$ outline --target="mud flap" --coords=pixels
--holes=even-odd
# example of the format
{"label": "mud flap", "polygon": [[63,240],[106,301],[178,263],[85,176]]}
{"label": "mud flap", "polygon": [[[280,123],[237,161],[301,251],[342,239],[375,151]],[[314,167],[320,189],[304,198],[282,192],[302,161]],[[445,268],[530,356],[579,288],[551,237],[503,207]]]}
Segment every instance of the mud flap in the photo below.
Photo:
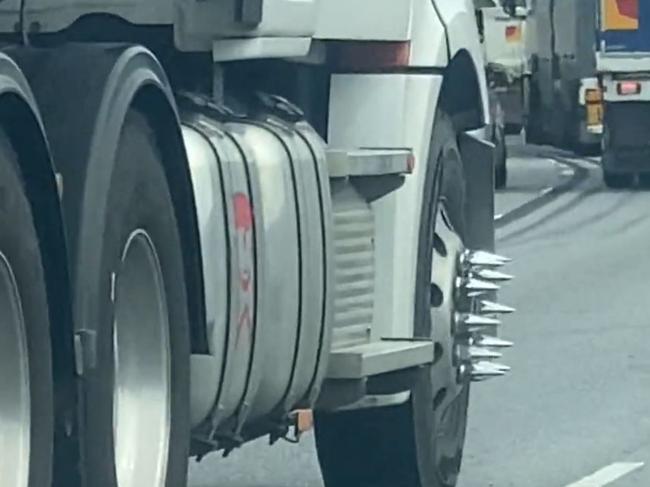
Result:
{"label": "mud flap", "polygon": [[492,143],[482,139],[479,132],[462,132],[459,137],[459,146],[462,158],[466,180],[466,206],[465,211],[466,233],[466,244],[468,248],[493,251],[495,246],[494,209],[494,177],[495,172],[494,167],[495,147]]}

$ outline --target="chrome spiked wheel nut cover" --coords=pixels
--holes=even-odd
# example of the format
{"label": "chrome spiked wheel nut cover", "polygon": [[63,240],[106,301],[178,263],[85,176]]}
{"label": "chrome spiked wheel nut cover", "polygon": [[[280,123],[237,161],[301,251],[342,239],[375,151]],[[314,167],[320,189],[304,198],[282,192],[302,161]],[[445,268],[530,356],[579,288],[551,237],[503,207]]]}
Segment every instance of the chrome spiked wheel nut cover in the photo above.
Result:
{"label": "chrome spiked wheel nut cover", "polygon": [[496,291],[500,289],[500,286],[491,282],[469,277],[465,279],[459,277],[459,281],[457,282],[457,286],[461,292],[471,293],[473,292],[480,293],[485,292]]}
{"label": "chrome spiked wheel nut cover", "polygon": [[512,262],[511,258],[499,255],[494,253],[481,250],[471,252],[470,257],[470,263],[473,265],[483,265],[483,262],[498,262],[504,264]]}
{"label": "chrome spiked wheel nut cover", "polygon": [[496,315],[501,314],[510,314],[516,312],[515,308],[504,305],[486,300],[481,300],[479,308],[481,314],[485,314],[489,315],[494,314]]}
{"label": "chrome spiked wheel nut cover", "polygon": [[476,361],[496,359],[501,358],[502,354],[488,349],[480,346],[469,346],[468,353],[471,361]]}
{"label": "chrome spiked wheel nut cover", "polygon": [[491,282],[506,282],[512,280],[514,276],[497,271],[490,269],[481,269],[475,272],[475,274],[477,277],[484,281]]}
{"label": "chrome spiked wheel nut cover", "polygon": [[494,268],[503,266],[511,261],[511,259],[492,253],[484,251],[474,251],[466,250],[461,257],[461,263],[465,269],[466,268],[490,267]]}
{"label": "chrome spiked wheel nut cover", "polygon": [[459,333],[470,333],[488,328],[498,327],[501,323],[498,319],[472,314],[456,313],[455,320],[456,331]]}
{"label": "chrome spiked wheel nut cover", "polygon": [[494,377],[502,376],[506,374],[510,369],[510,368],[504,365],[487,362],[483,361],[472,364],[471,373],[472,381],[479,381],[488,379]]}
{"label": "chrome spiked wheel nut cover", "polygon": [[494,348],[508,348],[512,347],[515,343],[495,337],[489,336],[479,335],[471,338],[470,344],[481,347]]}

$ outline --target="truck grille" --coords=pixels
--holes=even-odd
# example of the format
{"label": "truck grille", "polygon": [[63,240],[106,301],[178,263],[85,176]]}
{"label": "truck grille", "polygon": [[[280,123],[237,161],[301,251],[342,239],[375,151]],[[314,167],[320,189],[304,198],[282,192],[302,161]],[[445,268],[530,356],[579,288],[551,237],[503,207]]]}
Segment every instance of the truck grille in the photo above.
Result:
{"label": "truck grille", "polygon": [[355,342],[368,339],[373,320],[374,310],[374,218],[370,207],[351,186],[346,186],[333,194],[335,271],[334,324],[336,333],[342,339],[341,329],[345,328],[346,339]]}

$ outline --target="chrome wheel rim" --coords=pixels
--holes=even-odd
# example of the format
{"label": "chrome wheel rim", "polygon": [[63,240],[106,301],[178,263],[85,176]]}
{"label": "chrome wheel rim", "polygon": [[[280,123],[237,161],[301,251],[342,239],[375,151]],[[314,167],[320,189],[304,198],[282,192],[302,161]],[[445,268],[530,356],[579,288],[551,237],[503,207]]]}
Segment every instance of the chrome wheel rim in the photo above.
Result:
{"label": "chrome wheel rim", "polygon": [[444,411],[452,400],[457,397],[467,382],[463,372],[463,346],[465,341],[454,325],[454,317],[458,311],[465,307],[470,308],[472,304],[463,296],[459,296],[456,291],[459,272],[459,257],[464,253],[464,245],[448,216],[445,206],[445,201],[440,201],[435,226],[431,278],[431,319],[436,352],[433,371],[434,384],[444,385],[440,390],[444,390],[444,398],[439,395],[434,401],[436,409]]}
{"label": "chrome wheel rim", "polygon": [[119,487],[138,487],[142,486],[161,487],[165,485],[169,447],[171,396],[170,386],[171,364],[169,325],[162,272],[155,246],[147,233],[140,229],[131,234],[123,250],[119,272],[112,277],[112,297],[115,301],[115,315],[113,327],[114,367],[113,420],[114,450],[117,482]]}
{"label": "chrome wheel rim", "polygon": [[464,246],[448,215],[445,200],[439,202],[434,231],[434,240],[431,277],[431,321],[436,353],[432,370],[432,382],[434,386],[434,412],[436,419],[436,462],[439,474],[445,482],[449,482],[457,475],[460,465],[463,433],[465,426],[464,414],[463,389],[469,387],[468,375],[464,373],[466,366],[463,362],[464,340],[454,325],[454,318],[458,310],[471,305],[467,299],[456,292],[459,272],[459,257],[464,253]]}
{"label": "chrome wheel rim", "polygon": [[0,253],[0,382],[2,389],[0,396],[0,487],[27,487],[29,480],[30,454],[31,404],[28,353],[27,339],[20,298],[14,274],[5,256]]}

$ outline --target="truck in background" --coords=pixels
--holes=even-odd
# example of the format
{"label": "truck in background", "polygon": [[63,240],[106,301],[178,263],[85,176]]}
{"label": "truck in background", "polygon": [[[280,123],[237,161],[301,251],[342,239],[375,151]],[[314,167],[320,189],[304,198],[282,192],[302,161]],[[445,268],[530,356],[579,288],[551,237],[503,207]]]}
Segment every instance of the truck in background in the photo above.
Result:
{"label": "truck in background", "polygon": [[510,11],[507,6],[498,4],[490,7],[481,8],[481,19],[483,43],[486,64],[488,87],[496,94],[504,113],[504,126],[506,134],[519,134],[524,125],[526,116],[525,93],[529,75],[529,61],[526,46],[526,5],[516,5]]}
{"label": "truck in background", "polygon": [[227,453],[256,438],[296,440],[315,416],[318,454],[326,487],[452,487],[459,476],[466,427],[470,383],[504,375],[509,368],[493,362],[510,343],[495,337],[500,315],[514,310],[486,299],[512,277],[497,270],[508,261],[494,253],[494,187],[493,146],[485,140],[490,110],[473,4],[468,0],[223,0],[216,2],[185,0],[24,0],[1,3],[0,14],[0,339],[0,484],[4,487],[181,487],[187,484],[188,459],[217,451]]}
{"label": "truck in background", "polygon": [[596,71],[595,40],[594,30],[598,0],[577,0],[567,1],[545,0],[531,0],[528,21],[528,45],[531,52],[531,72],[526,131],[527,140],[533,143],[546,143],[575,150],[580,153],[598,153],[603,129],[602,118],[602,99]]}
{"label": "truck in background", "polygon": [[597,53],[597,66],[604,96],[604,128],[602,164],[605,184],[613,188],[619,188],[631,185],[637,175],[644,185],[650,184],[650,143],[648,137],[650,130],[650,4],[636,0],[603,0],[600,5]]}
{"label": "truck in background", "polygon": [[527,82],[527,63],[524,50],[524,19],[521,6],[503,4],[493,0],[475,0],[477,20],[486,66],[486,76],[488,84],[491,123],[488,127],[488,136],[495,146],[495,188],[504,188],[507,183],[507,153],[506,134],[519,134],[524,124],[525,116],[524,87]]}

